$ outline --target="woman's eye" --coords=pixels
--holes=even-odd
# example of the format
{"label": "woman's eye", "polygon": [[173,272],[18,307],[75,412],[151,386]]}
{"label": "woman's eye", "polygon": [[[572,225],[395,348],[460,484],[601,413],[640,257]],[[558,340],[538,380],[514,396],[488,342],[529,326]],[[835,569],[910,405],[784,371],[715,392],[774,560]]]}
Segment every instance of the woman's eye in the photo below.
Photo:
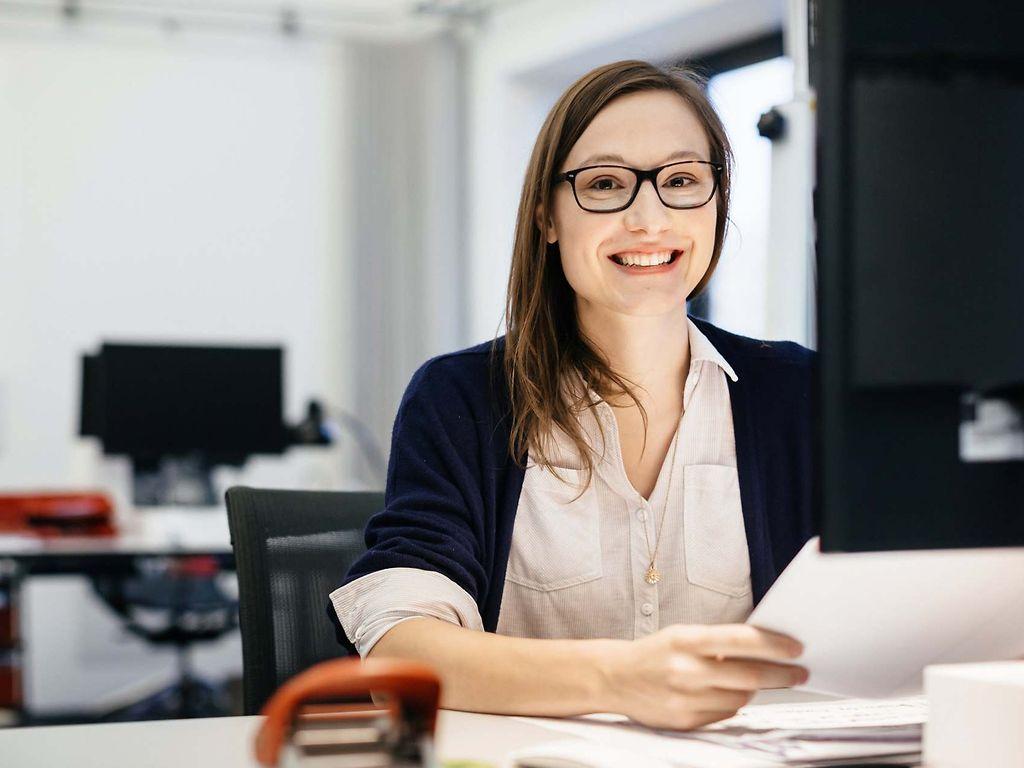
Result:
{"label": "woman's eye", "polygon": [[591,183],[590,188],[604,191],[608,191],[613,189],[617,186],[617,182],[613,179],[607,177],[603,178],[600,178]]}
{"label": "woman's eye", "polygon": [[667,186],[672,187],[681,188],[692,184],[695,180],[687,176],[676,176],[668,180]]}

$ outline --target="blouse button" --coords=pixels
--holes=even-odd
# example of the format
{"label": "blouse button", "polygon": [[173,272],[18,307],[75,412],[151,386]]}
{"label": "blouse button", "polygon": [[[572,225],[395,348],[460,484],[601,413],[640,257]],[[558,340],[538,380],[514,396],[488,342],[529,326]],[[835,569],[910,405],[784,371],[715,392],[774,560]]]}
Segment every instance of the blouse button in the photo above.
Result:
{"label": "blouse button", "polygon": [[650,603],[643,603],[641,606],[641,612],[644,616],[648,616],[652,615],[654,611],[654,606]]}
{"label": "blouse button", "polygon": [[637,519],[641,522],[644,522],[646,519],[646,513],[644,509],[638,509],[636,512]]}

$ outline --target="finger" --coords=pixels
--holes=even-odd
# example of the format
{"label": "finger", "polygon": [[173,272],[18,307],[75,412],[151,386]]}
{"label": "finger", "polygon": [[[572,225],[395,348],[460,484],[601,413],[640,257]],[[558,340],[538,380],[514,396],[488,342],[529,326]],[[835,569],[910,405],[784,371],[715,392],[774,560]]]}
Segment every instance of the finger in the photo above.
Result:
{"label": "finger", "polygon": [[786,688],[804,683],[808,678],[808,671],[804,668],[796,665],[757,661],[727,659],[722,661],[712,660],[705,660],[705,664],[703,678],[709,686],[736,691],[755,691],[768,688]]}
{"label": "finger", "polygon": [[802,645],[793,638],[786,635],[743,624],[732,625],[688,626],[680,627],[676,636],[677,643],[685,649],[694,651],[708,657],[763,659],[785,661],[798,657],[803,651]]}

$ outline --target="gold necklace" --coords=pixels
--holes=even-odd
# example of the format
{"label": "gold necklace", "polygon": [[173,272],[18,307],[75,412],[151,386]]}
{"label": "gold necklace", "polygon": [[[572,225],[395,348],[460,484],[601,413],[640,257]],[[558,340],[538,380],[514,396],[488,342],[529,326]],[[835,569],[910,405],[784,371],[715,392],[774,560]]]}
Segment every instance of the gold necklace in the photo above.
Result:
{"label": "gold necklace", "polygon": [[656,559],[661,540],[661,535],[664,523],[667,516],[667,510],[671,488],[672,477],[676,460],[676,454],[678,446],[679,434],[681,430],[681,421],[679,422],[673,442],[672,456],[666,490],[663,512],[656,534],[654,551],[652,554],[647,525],[647,514],[643,516],[645,540],[650,558],[650,562],[643,579],[652,586],[660,581],[661,575],[656,566]]}

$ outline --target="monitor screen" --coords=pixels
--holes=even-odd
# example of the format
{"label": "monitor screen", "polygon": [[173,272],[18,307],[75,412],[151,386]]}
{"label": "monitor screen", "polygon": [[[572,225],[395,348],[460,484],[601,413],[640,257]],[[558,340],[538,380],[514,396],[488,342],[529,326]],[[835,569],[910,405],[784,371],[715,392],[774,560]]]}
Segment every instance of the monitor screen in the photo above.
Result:
{"label": "monitor screen", "polygon": [[98,354],[88,354],[81,357],[81,376],[79,422],[79,435],[88,436],[102,437],[102,392],[100,386],[100,370],[101,362]]}
{"label": "monitor screen", "polygon": [[1024,262],[1019,252],[1024,233],[1024,147],[1020,140],[1024,111],[1024,82],[1012,73],[1024,63],[1024,41],[1006,34],[998,12],[946,1],[928,4],[928,25],[903,24],[926,4],[855,3],[840,0],[819,4],[815,37],[818,149],[816,218],[818,242],[818,344],[821,355],[819,498],[823,549],[847,551],[1023,545],[1024,533],[1024,314],[1021,310]]}
{"label": "monitor screen", "polygon": [[220,347],[118,344],[103,344],[98,363],[85,363],[86,381],[103,415],[83,419],[83,430],[87,426],[101,433],[105,453],[127,455],[142,461],[199,452],[213,460],[240,459],[254,453],[281,453],[285,446],[282,406],[282,349],[277,347]]}

